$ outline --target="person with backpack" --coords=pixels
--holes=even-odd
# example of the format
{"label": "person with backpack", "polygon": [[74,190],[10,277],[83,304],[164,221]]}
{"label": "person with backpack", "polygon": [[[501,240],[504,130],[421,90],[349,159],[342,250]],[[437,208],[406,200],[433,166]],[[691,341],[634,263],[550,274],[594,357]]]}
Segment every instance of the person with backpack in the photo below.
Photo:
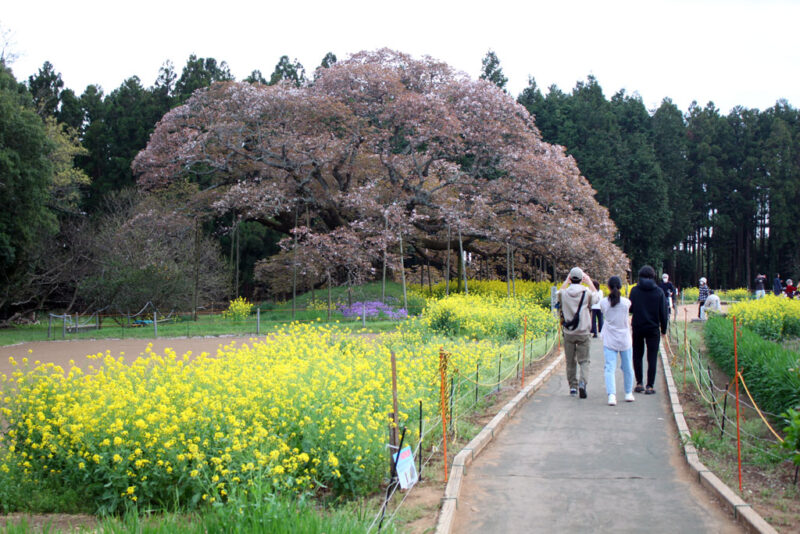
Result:
{"label": "person with backpack", "polygon": [[609,296],[600,301],[600,306],[605,317],[605,325],[601,333],[603,343],[605,363],[604,374],[609,406],[616,406],[616,389],[615,374],[617,358],[619,356],[624,379],[625,402],[634,402],[633,387],[634,375],[632,365],[632,340],[629,320],[630,300],[621,296],[622,281],[618,276],[613,276],[608,280]]}
{"label": "person with backpack", "polygon": [[[639,270],[639,280],[637,285],[631,289],[630,294],[632,321],[632,352],[634,372],[636,381],[634,392],[643,392],[649,395],[655,393],[654,385],[660,340],[659,333],[666,336],[668,321],[666,298],[662,290],[655,282],[655,271],[650,265],[646,265]],[[647,352],[647,385],[643,388],[643,358],[645,351],[645,345]]]}
{"label": "person with backpack", "polygon": [[[566,363],[566,372],[571,396],[579,395],[582,399],[587,398],[587,388],[590,361],[589,354],[591,332],[591,318],[590,309],[600,299],[591,278],[578,267],[574,267],[571,271],[559,290],[556,297],[561,309],[562,325]],[[578,367],[580,367],[580,376],[578,376]]]}

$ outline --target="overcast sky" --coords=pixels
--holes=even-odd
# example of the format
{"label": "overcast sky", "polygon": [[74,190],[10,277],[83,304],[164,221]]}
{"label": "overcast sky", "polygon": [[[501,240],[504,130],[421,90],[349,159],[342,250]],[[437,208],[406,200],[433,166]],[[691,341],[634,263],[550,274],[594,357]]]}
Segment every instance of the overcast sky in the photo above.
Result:
{"label": "overcast sky", "polygon": [[796,107],[800,104],[800,48],[796,38],[800,21],[800,0],[762,0],[510,1],[501,0],[303,1],[227,1],[140,0],[136,2],[95,1],[7,0],[0,11],[0,26],[12,33],[12,50],[20,56],[11,66],[18,80],[24,80],[49,60],[68,86],[80,95],[88,84],[100,84],[107,93],[135,74],[146,87],[152,85],[164,60],[171,60],[179,74],[190,54],[226,61],[237,80],[258,68],[268,78],[281,54],[300,61],[310,74],[329,50],[342,59],[359,50],[388,47],[418,56],[431,55],[474,77],[480,74],[481,60],[489,49],[494,50],[509,81],[508,90],[516,97],[532,75],[544,90],[553,84],[567,92],[590,74],[596,77],[608,98],[621,89],[640,94],[649,110],[669,96],[684,112],[693,100],[704,106],[711,99],[724,115],[735,105],[765,110],[782,97]]}

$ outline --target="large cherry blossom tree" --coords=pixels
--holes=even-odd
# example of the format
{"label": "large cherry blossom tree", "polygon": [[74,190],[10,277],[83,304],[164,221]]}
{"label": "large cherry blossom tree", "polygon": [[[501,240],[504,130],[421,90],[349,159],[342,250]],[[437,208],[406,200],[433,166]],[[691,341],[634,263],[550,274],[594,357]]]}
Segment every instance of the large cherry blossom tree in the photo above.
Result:
{"label": "large cherry blossom tree", "polygon": [[613,242],[617,230],[606,209],[596,203],[595,192],[562,147],[544,143],[529,113],[495,85],[484,80],[474,80],[431,58],[416,59],[393,50],[361,52],[318,72],[312,83],[303,87],[226,82],[198,91],[184,104],[165,115],[132,166],[142,188],[157,189],[177,180],[195,180],[220,192],[216,208],[222,212],[230,210],[287,235],[293,247],[351,247],[352,251],[305,253],[301,257],[323,263],[316,271],[328,277],[332,266],[346,264],[348,257],[359,258],[354,263],[369,271],[365,257],[379,263],[387,248],[394,250],[401,241],[427,259],[444,264],[446,251],[464,250],[489,258],[505,257],[511,248],[530,258],[541,258],[562,271],[578,263],[597,276],[625,273],[629,261]]}

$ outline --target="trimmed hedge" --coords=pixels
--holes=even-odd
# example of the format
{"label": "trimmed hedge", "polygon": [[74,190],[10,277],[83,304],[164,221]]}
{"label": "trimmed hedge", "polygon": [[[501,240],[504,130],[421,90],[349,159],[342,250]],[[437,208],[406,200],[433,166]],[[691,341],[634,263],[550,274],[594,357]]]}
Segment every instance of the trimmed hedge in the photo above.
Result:
{"label": "trimmed hedge", "polygon": [[[775,342],[766,340],[747,328],[741,328],[738,340],[738,352],[739,366],[749,389],[759,406],[764,410],[777,414],[800,406],[800,353],[785,349]],[[728,376],[734,376],[733,327],[731,320],[721,316],[711,316],[706,323],[704,330],[705,343],[708,353]]]}

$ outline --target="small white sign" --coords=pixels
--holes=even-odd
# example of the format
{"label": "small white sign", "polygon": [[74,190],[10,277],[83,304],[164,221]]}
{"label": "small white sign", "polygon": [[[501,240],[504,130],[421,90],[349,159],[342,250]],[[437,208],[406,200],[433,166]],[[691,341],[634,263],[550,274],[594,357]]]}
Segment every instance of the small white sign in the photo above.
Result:
{"label": "small white sign", "polygon": [[397,459],[398,453],[393,454],[393,458],[396,462],[397,475],[402,489],[410,489],[418,480],[418,474],[415,467],[413,454],[410,447],[406,445],[399,453],[399,460]]}

